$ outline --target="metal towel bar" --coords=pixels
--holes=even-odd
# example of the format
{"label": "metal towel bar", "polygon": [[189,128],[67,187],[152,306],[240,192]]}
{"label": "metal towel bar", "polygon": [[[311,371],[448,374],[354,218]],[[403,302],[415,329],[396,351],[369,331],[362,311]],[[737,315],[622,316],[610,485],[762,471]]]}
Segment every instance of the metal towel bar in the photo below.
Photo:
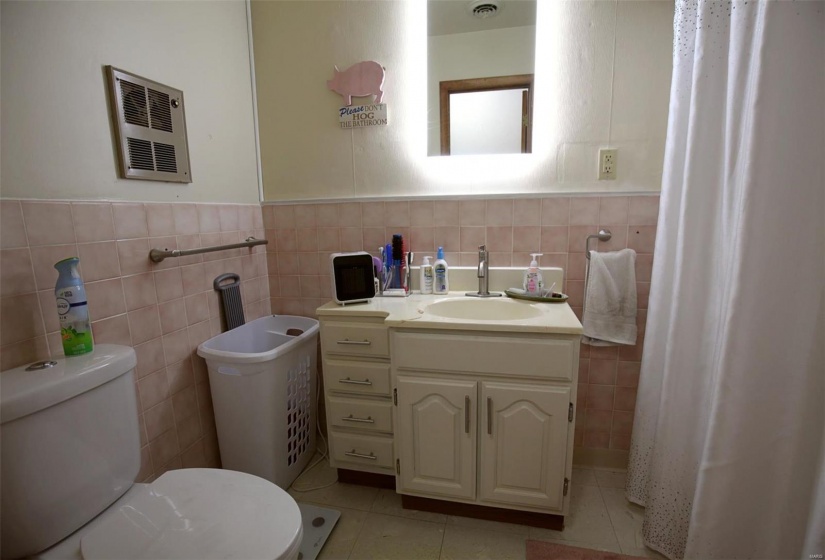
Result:
{"label": "metal towel bar", "polygon": [[164,259],[172,257],[179,257],[225,250],[250,247],[267,244],[268,240],[263,240],[252,237],[248,237],[244,242],[217,246],[181,250],[177,249],[173,250],[163,249],[151,249],[149,256],[150,260],[156,263],[162,262]]}

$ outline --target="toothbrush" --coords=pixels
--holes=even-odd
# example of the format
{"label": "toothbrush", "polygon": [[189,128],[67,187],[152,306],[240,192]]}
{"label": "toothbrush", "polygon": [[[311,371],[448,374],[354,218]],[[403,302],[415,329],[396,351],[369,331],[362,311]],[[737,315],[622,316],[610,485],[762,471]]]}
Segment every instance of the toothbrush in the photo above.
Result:
{"label": "toothbrush", "polygon": [[401,288],[401,275],[400,277],[401,264],[403,257],[403,237],[399,234],[394,234],[393,237],[391,246],[392,252],[392,261],[395,272],[393,274],[393,288]]}
{"label": "toothbrush", "polygon": [[411,281],[410,277],[411,265],[414,259],[414,253],[410,251],[411,252],[406,253],[406,273],[404,277],[404,281],[405,283],[404,287],[405,291],[409,294],[411,290]]}
{"label": "toothbrush", "polygon": [[380,279],[383,269],[383,265],[382,260],[377,257],[372,257],[373,261],[374,277]]}
{"label": "toothbrush", "polygon": [[391,288],[392,272],[391,268],[392,262],[392,244],[386,244],[384,253],[385,263],[385,268],[384,272],[385,278],[385,288]]}
{"label": "toothbrush", "polygon": [[407,258],[408,254],[407,249],[408,249],[406,241],[402,235],[402,246],[399,281],[400,285],[399,287],[406,290],[407,286],[407,275],[408,269]]}
{"label": "toothbrush", "polygon": [[385,255],[384,253],[385,249],[383,245],[378,247],[379,259],[379,267],[376,268],[375,273],[379,281],[379,288],[382,292],[384,288],[385,264]]}
{"label": "toothbrush", "polygon": [[385,259],[384,248],[385,247],[382,246],[378,247],[378,248],[380,264],[380,270],[378,270],[377,274],[378,274],[380,278],[383,274],[385,266]]}

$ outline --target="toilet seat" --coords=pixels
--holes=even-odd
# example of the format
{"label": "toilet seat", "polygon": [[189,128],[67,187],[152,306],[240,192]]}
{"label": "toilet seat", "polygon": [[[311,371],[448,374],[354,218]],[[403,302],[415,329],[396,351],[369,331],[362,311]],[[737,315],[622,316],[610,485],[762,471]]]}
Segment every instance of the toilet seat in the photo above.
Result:
{"label": "toilet seat", "polygon": [[233,471],[213,469],[187,469],[168,471],[152,483],[141,487],[129,499],[110,508],[96,526],[81,538],[81,552],[85,560],[178,558],[205,559],[209,558],[276,559],[296,557],[302,534],[301,514],[296,502],[284,491],[270,482],[255,476]]}

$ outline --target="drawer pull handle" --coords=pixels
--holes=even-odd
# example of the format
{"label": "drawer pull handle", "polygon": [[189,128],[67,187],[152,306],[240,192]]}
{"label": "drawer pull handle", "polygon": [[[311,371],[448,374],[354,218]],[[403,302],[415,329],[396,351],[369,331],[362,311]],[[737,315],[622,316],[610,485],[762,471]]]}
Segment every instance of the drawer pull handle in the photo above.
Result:
{"label": "drawer pull handle", "polygon": [[470,397],[465,395],[465,433],[470,434]]}
{"label": "drawer pull handle", "polygon": [[373,460],[377,460],[377,456],[375,456],[371,451],[369,455],[367,455],[359,453],[357,453],[354,448],[352,451],[343,453],[347,456],[348,456],[365,459]]}
{"label": "drawer pull handle", "polygon": [[487,397],[487,433],[492,436],[492,408],[493,406],[491,397]]}
{"label": "drawer pull handle", "polygon": [[348,377],[344,379],[339,379],[339,383],[348,384],[364,385],[371,386],[372,382],[368,378],[362,381],[357,380],[353,380]]}
{"label": "drawer pull handle", "polygon": [[353,415],[349,415],[348,417],[342,417],[343,422],[344,421],[364,423],[375,423],[375,420],[370,417],[364,418],[353,417]]}
{"label": "drawer pull handle", "polygon": [[337,341],[337,344],[346,345],[358,345],[367,346],[371,345],[371,341],[367,340],[359,341],[352,341],[348,339],[343,339],[345,340],[341,340]]}

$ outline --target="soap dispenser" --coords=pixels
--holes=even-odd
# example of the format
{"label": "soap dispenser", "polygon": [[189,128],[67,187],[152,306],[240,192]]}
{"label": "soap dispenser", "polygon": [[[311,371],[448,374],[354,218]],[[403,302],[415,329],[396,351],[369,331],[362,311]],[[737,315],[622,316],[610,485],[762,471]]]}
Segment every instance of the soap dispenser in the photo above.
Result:
{"label": "soap dispenser", "polygon": [[524,290],[527,294],[540,296],[542,294],[544,286],[542,275],[538,267],[537,257],[544,255],[540,253],[531,253],[532,260],[529,267],[524,274],[523,286]]}

